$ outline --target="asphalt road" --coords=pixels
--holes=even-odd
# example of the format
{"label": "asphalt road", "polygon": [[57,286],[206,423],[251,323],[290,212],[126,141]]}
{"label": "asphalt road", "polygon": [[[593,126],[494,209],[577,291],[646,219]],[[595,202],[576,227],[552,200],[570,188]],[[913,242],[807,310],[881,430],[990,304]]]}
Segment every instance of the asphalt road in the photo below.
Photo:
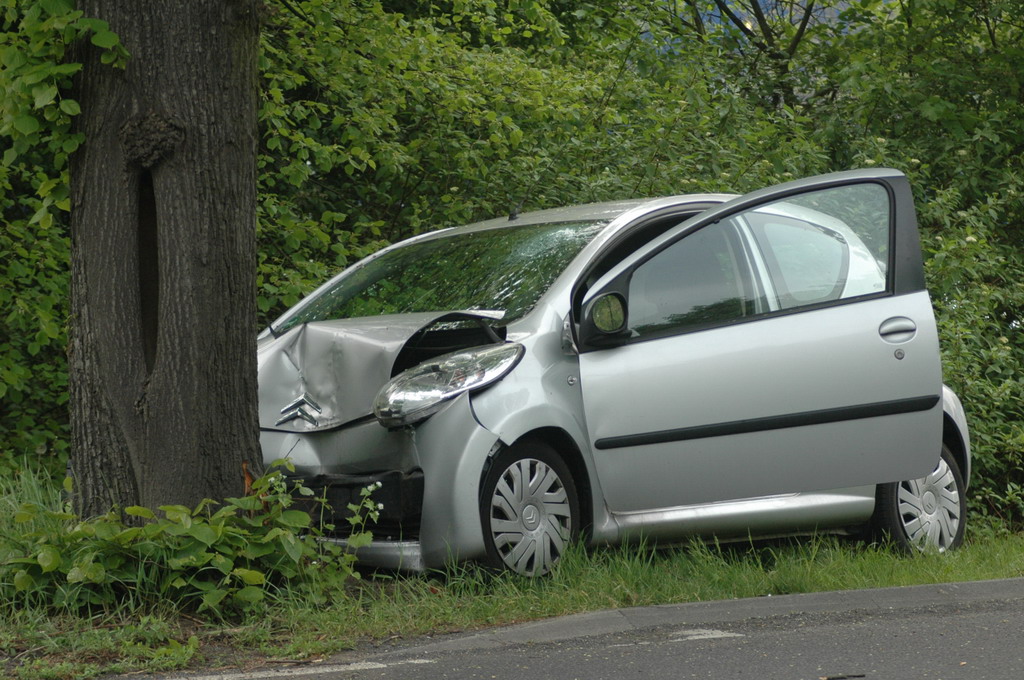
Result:
{"label": "asphalt road", "polygon": [[213,680],[380,680],[442,679],[463,680],[619,680],[631,678],[748,678],[760,680],[935,679],[1024,680],[1024,578],[995,581],[785,596],[616,610],[568,617],[474,633],[420,639],[346,653],[320,664],[242,673],[161,676],[167,679]]}

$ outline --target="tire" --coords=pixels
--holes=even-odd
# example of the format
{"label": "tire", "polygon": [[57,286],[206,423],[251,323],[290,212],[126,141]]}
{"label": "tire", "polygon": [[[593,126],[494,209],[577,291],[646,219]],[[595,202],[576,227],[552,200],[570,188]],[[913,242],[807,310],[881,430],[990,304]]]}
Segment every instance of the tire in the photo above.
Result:
{"label": "tire", "polygon": [[918,479],[880,485],[877,494],[875,524],[876,531],[886,537],[900,550],[907,553],[920,552],[943,552],[957,548],[963,541],[966,519],[966,503],[962,474],[956,461],[949,449],[943,445],[940,459],[934,471],[926,476]]}
{"label": "tire", "polygon": [[549,572],[558,561],[572,540],[579,535],[580,509],[575,483],[566,463],[550,446],[540,441],[529,440],[519,442],[497,455],[486,472],[481,489],[480,513],[489,566],[532,577],[541,576]]}

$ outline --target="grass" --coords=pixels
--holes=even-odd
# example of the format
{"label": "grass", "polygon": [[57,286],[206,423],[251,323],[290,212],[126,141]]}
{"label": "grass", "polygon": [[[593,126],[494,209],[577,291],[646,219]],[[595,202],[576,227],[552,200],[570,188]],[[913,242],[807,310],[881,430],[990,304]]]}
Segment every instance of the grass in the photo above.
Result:
{"label": "grass", "polygon": [[[0,602],[0,674],[17,678],[89,678],[105,673],[201,668],[236,668],[269,660],[319,658],[356,646],[359,642],[474,629],[602,609],[797,593],[1017,577],[1024,575],[1024,536],[976,522],[963,548],[951,554],[902,556],[884,548],[832,536],[727,546],[699,543],[658,551],[645,546],[572,550],[549,578],[531,580],[493,573],[469,564],[439,574],[404,577],[389,573],[366,574],[359,581],[286,588],[276,592],[271,603],[245,618],[228,622],[200,618],[193,614],[155,608],[101,613],[92,617],[18,608]],[[14,527],[7,524],[12,495],[53,501],[37,490],[21,488],[0,495],[0,560],[3,556],[2,536]]]}

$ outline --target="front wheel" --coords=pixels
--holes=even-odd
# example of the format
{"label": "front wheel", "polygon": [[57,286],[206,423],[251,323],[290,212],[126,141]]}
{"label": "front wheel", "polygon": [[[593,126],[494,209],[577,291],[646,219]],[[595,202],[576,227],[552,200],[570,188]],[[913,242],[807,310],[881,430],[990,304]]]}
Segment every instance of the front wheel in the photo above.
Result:
{"label": "front wheel", "polygon": [[876,529],[892,540],[897,547],[905,552],[924,551],[942,552],[956,548],[963,542],[966,517],[966,504],[963,479],[957,463],[949,449],[944,444],[940,459],[934,471],[922,478],[880,485],[878,489],[875,522]]}
{"label": "front wheel", "polygon": [[562,458],[547,444],[536,440],[519,442],[497,455],[484,478],[480,500],[482,525],[489,563],[495,567],[508,569],[521,575],[538,576],[548,573],[564,552],[572,539],[579,534],[580,518],[579,502],[572,475]]}

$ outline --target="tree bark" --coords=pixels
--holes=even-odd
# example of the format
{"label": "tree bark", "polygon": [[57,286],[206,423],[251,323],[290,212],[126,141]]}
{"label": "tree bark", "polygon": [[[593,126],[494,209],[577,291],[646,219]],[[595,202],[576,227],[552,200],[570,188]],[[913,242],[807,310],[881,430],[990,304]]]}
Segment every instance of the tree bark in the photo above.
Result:
{"label": "tree bark", "polygon": [[255,350],[255,168],[258,24],[255,0],[169,0],[141,3],[136,0],[80,0],[85,15],[106,20],[132,56],[123,70],[101,63],[101,51],[89,43],[76,46],[83,65],[73,93],[83,109],[76,121],[86,141],[71,159],[72,300],[69,357],[72,434],[71,462],[76,510],[87,516],[107,511],[112,505],[195,505],[200,499],[242,495],[242,462],[259,469]]}

